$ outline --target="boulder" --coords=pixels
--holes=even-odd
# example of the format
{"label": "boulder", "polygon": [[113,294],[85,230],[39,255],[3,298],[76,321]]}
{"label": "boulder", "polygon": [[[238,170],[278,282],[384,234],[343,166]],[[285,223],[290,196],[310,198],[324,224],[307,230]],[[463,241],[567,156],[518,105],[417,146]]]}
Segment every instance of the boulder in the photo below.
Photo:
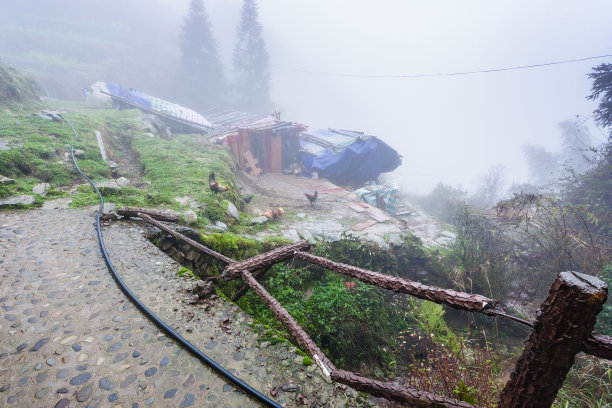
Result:
{"label": "boulder", "polygon": [[32,190],[34,193],[42,196],[46,196],[47,192],[50,187],[49,183],[40,183],[36,185],[35,185]]}
{"label": "boulder", "polygon": [[121,187],[127,187],[131,182],[130,180],[124,177],[120,177],[116,179],[116,183]]}
{"label": "boulder", "polygon": [[198,217],[194,210],[189,209],[191,210],[187,210],[182,213],[184,218],[186,222],[191,223],[196,223],[198,219]]}
{"label": "boulder", "polygon": [[120,191],[121,187],[113,180],[106,180],[108,181],[104,181],[95,183],[95,184],[98,189],[107,189],[111,190]]}
{"label": "boulder", "polygon": [[223,231],[227,231],[227,224],[224,223],[220,221],[217,221],[214,225]]}
{"label": "boulder", "polygon": [[5,198],[7,199],[0,200],[0,207],[16,205],[30,205],[34,204],[35,200],[36,199],[32,196],[28,195],[19,195],[21,196],[16,196]]}
{"label": "boulder", "polygon": [[229,201],[228,206],[227,213],[238,221],[240,220],[240,215],[237,209],[233,203]]}
{"label": "boulder", "polygon": [[174,200],[175,201],[182,205],[186,205],[192,200],[191,197],[187,196],[182,196],[184,197],[175,197]]}
{"label": "boulder", "polygon": [[249,221],[251,225],[262,224],[268,221],[268,218],[264,216],[260,216],[252,218]]}
{"label": "boulder", "polygon": [[4,176],[0,175],[0,184],[8,185],[9,184],[14,184],[16,180],[8,178]]}
{"label": "boulder", "polygon": [[133,182],[133,187],[139,189],[145,190],[149,188],[151,186],[151,182],[135,182],[134,184]]}
{"label": "boulder", "polygon": [[298,233],[295,229],[288,229],[290,230],[285,230],[281,231],[281,234],[286,238],[294,242],[299,241],[300,239],[300,237]]}
{"label": "boulder", "polygon": [[308,243],[312,245],[316,244],[316,242],[312,234],[308,230],[304,229],[299,229],[298,232],[301,238],[307,241]]}

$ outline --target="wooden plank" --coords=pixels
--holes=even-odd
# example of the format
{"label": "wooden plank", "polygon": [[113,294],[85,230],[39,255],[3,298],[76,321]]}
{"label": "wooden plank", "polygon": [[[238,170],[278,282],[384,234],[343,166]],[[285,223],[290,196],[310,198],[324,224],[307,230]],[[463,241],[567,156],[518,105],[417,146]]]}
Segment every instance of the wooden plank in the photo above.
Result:
{"label": "wooden plank", "polygon": [[363,207],[357,205],[352,202],[348,202],[350,203],[346,203],[346,205],[355,211],[360,213],[366,211]]}
{"label": "wooden plank", "polygon": [[372,210],[363,211],[365,212],[363,213],[367,215],[379,222],[384,222],[390,219],[390,217],[385,215],[381,213],[376,212]]}
{"label": "wooden plank", "polygon": [[365,229],[377,223],[377,221],[375,220],[370,220],[354,225],[351,229],[351,230],[356,231],[360,231]]}
{"label": "wooden plank", "polygon": [[280,173],[282,170],[282,151],[281,136],[273,135],[266,139],[266,142],[269,143],[269,151],[270,157],[266,159],[269,160],[269,169],[267,169],[267,172],[271,172]]}
{"label": "wooden plank", "polygon": [[340,187],[335,187],[337,188],[328,188],[320,191],[318,192],[322,194],[338,192],[344,191],[344,189]]}
{"label": "wooden plank", "polygon": [[253,156],[250,150],[249,150],[244,153],[244,157],[246,162],[246,167],[250,174],[254,176],[259,176],[262,172],[262,171],[257,160]]}

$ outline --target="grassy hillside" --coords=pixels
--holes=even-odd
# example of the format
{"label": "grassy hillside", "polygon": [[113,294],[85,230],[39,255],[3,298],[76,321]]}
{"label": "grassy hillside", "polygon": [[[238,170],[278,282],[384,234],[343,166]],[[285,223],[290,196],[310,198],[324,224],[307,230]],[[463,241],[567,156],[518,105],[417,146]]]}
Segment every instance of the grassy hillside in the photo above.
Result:
{"label": "grassy hillside", "polygon": [[[207,215],[210,219],[230,222],[225,213],[227,203],[212,194],[208,188],[208,176],[211,170],[215,172],[219,181],[231,187],[229,192],[223,194],[223,198],[241,204],[240,191],[236,188],[232,159],[226,148],[213,145],[199,135],[176,134],[165,140],[144,131],[138,118],[142,115],[138,110],[91,109],[80,103],[55,101],[39,106],[11,106],[0,111],[0,175],[14,179],[15,184],[5,184],[0,187],[0,199],[15,195],[32,194],[32,188],[36,183],[50,183],[50,192],[46,197],[38,196],[33,206],[38,206],[47,200],[59,197],[71,197],[73,207],[97,204],[98,198],[73,166],[70,153],[71,146],[84,152],[77,157],[78,166],[95,182],[111,179],[111,172],[107,162],[103,161],[94,132],[99,131],[104,137],[106,149],[110,159],[124,164],[120,169],[120,175],[132,180],[152,183],[149,188],[139,189],[128,186],[118,191],[102,190],[105,200],[119,205],[170,208],[177,210],[188,209],[190,203],[180,204],[174,198],[187,196],[201,204],[200,216]],[[50,120],[36,115],[42,109],[56,110],[73,124],[78,134],[78,141],[67,122]]]}

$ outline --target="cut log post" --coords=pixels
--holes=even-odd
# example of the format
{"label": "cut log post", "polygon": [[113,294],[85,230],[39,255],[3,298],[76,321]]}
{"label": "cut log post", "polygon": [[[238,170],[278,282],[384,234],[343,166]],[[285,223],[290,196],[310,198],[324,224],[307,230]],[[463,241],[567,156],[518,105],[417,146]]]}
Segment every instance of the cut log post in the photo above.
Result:
{"label": "cut log post", "polygon": [[553,402],[557,393],[574,361],[575,355],[583,349],[583,343],[590,335],[594,326],[597,314],[601,311],[607,296],[607,287],[606,283],[592,276],[576,272],[561,272],[552,286],[548,297],[539,309],[533,331],[525,344],[525,348],[516,365],[515,369],[500,396],[499,408],[549,408]]}
{"label": "cut log post", "polygon": [[166,232],[183,241],[195,248],[197,250],[207,254],[219,260],[228,264],[232,264],[236,262],[232,259],[209,248],[183,235],[163,224],[155,220],[146,214],[144,213],[138,213],[138,217]]}
{"label": "cut log post", "polygon": [[296,251],[308,250],[309,246],[308,241],[302,240],[291,244],[274,249],[263,254],[257,255],[240,262],[233,263],[227,266],[221,275],[223,279],[227,281],[239,278],[242,271],[245,270],[255,270],[267,267],[293,256]]}
{"label": "cut log post", "polygon": [[171,222],[177,222],[180,218],[179,214],[172,212],[151,209],[132,207],[121,207],[117,212],[118,214],[127,218],[134,217],[140,217],[138,214],[140,213],[148,215],[154,219],[162,221]]}
{"label": "cut log post", "polygon": [[597,357],[612,360],[612,337],[600,334],[593,332],[585,341],[583,344],[583,350],[585,353],[593,355]]}
{"label": "cut log post", "polygon": [[354,373],[341,370],[337,370],[331,373],[331,380],[345,384],[357,390],[366,392],[371,395],[376,396],[383,397],[391,401],[398,401],[407,404],[411,407],[424,408],[474,408],[475,406],[465,402],[461,402],[450,398],[436,395],[409,387],[405,387],[392,383],[379,381],[360,376]]}
{"label": "cut log post", "polygon": [[397,292],[406,293],[419,298],[448,305],[455,308],[464,310],[481,312],[495,308],[498,304],[497,300],[490,299],[478,294],[472,294],[429,286],[416,282],[405,279],[363,269],[350,265],[334,262],[322,257],[317,256],[304,252],[296,252],[295,256],[302,259],[330,270],[349,276],[353,277],[363,282],[375,285],[390,290]]}
{"label": "cut log post", "polygon": [[331,372],[337,369],[320,349],[316,344],[293,318],[285,308],[261,286],[249,271],[241,269],[241,273],[243,278],[247,283],[273,312],[277,317],[287,328],[292,336],[296,339],[297,343],[307,351],[313,358],[326,377],[329,377]]}

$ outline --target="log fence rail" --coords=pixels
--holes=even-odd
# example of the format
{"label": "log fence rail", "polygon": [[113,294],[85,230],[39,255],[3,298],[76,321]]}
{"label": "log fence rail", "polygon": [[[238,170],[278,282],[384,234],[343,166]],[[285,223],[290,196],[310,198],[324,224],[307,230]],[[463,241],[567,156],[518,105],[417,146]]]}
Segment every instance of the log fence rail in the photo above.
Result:
{"label": "log fence rail", "polygon": [[550,407],[577,353],[581,351],[601,358],[612,360],[612,337],[592,332],[597,314],[601,311],[607,296],[607,285],[595,277],[576,272],[561,272],[552,286],[548,297],[541,307],[534,323],[510,315],[500,306],[499,301],[479,295],[434,287],[337,262],[308,253],[309,245],[306,241],[299,241],[238,262],[186,237],[154,219],[169,220],[164,214],[130,208],[126,215],[140,218],[190,245],[194,248],[227,264],[220,278],[226,281],[241,278],[246,282],[234,299],[244,294],[249,287],[259,296],[287,328],[298,344],[308,352],[326,377],[372,395],[422,408],[468,408],[474,405],[389,382],[383,382],[363,377],[357,374],[337,369],[281,304],[264,289],[255,278],[275,264],[291,258],[296,258],[383,288],[463,310],[506,318],[533,328],[522,355],[518,359],[515,369],[500,396],[499,408],[523,407],[538,408]]}

